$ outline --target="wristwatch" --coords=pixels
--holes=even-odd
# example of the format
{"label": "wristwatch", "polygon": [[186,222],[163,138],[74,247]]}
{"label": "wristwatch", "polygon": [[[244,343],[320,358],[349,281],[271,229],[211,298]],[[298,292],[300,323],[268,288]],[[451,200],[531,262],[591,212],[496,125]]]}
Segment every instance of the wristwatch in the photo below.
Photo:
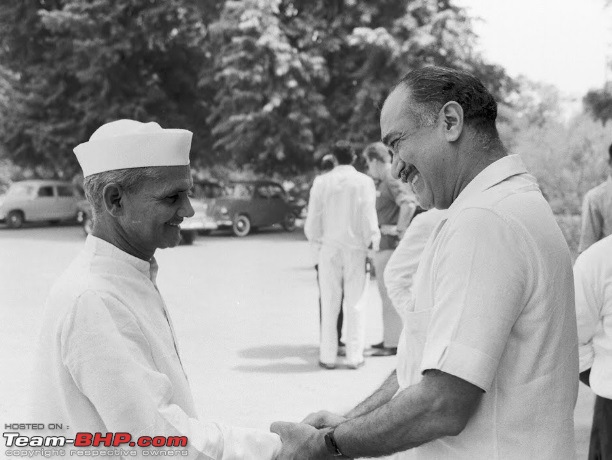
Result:
{"label": "wristwatch", "polygon": [[328,453],[335,457],[342,457],[347,458],[340,450],[334,437],[335,428],[333,428],[324,435],[324,439]]}

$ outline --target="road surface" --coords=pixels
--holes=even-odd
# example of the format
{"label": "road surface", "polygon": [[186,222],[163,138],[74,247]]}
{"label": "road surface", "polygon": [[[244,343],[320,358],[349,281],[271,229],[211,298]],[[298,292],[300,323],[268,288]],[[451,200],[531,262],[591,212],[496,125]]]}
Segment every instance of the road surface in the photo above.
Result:
{"label": "road surface", "polygon": [[[270,423],[277,420],[299,421],[310,412],[322,408],[343,413],[373,391],[394,368],[395,357],[368,358],[365,366],[357,370],[339,369],[328,371],[318,367],[318,292],[309,250],[300,228],[290,235],[276,228],[241,238],[220,234],[198,238],[194,245],[158,251],[157,258],[160,266],[158,284],[172,315],[183,360],[202,418],[241,426],[267,429]],[[2,373],[0,384],[0,423],[19,423],[36,422],[27,419],[27,390],[42,306],[52,283],[82,247],[85,238],[79,226],[51,227],[42,225],[16,230],[0,227],[0,366]],[[578,458],[586,458],[593,397],[582,384],[576,411],[576,426]],[[368,315],[367,343],[375,343],[381,341],[380,301],[372,284],[372,300]]]}

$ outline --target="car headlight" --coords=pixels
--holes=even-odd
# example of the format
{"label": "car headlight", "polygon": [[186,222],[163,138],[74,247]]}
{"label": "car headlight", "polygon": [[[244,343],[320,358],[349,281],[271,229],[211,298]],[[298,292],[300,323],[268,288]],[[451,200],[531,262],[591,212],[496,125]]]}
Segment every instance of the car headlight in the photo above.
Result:
{"label": "car headlight", "polygon": [[226,207],[222,206],[221,208],[220,206],[219,212],[224,215],[227,215],[228,213],[228,209]]}

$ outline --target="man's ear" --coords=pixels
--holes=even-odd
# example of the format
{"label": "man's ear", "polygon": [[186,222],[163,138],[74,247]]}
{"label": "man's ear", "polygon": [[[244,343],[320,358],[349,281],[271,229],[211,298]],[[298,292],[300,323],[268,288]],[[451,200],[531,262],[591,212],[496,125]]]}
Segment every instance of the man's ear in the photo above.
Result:
{"label": "man's ear", "polygon": [[117,217],[123,214],[124,208],[122,200],[124,197],[124,191],[120,185],[115,183],[110,183],[105,186],[103,190],[103,199],[106,211],[113,216]]}
{"label": "man's ear", "polygon": [[456,101],[448,101],[442,108],[440,112],[442,119],[444,134],[448,142],[453,142],[458,140],[463,130],[464,116],[462,107]]}

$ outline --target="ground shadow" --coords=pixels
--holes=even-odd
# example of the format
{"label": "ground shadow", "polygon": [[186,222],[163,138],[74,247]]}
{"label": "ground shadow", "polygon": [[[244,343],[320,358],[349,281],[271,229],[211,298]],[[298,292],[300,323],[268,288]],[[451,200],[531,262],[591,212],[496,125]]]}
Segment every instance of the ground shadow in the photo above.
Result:
{"label": "ground shadow", "polygon": [[238,365],[233,368],[237,370],[247,372],[278,373],[301,373],[312,372],[318,370],[322,370],[318,365],[318,347],[310,344],[300,345],[284,345],[269,345],[250,348],[239,351],[239,356],[250,359],[267,360],[274,360],[274,362],[268,362],[260,364],[246,365]]}

